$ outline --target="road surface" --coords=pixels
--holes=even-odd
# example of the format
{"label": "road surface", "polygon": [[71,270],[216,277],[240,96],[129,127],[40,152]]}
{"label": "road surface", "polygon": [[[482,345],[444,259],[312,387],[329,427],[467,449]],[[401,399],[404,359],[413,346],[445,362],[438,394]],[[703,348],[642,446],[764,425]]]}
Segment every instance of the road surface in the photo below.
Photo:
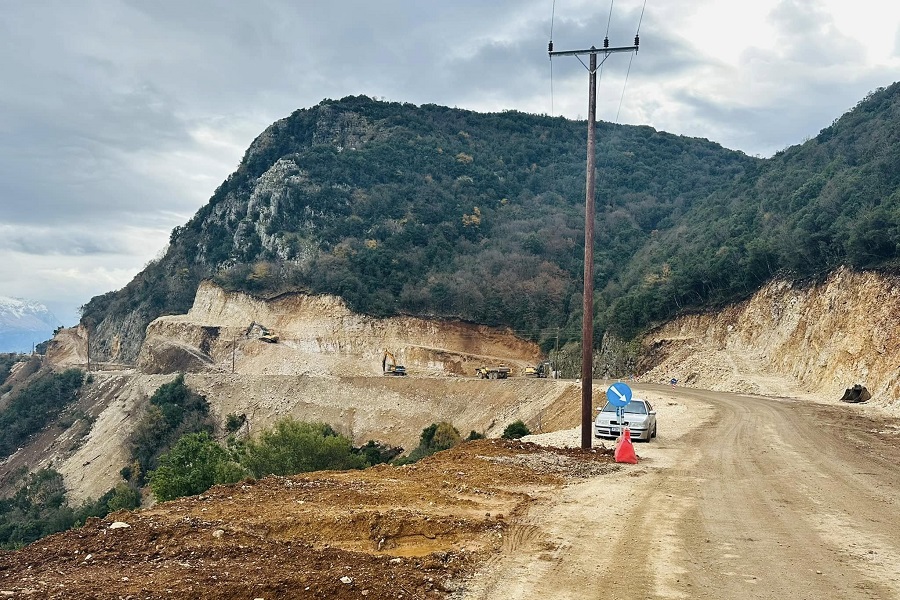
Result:
{"label": "road surface", "polygon": [[860,417],[859,406],[817,404],[805,401],[756,397],[661,386],[636,386],[636,394],[655,400],[659,418],[659,437],[653,443],[635,445],[642,462],[567,488],[543,499],[507,536],[503,554],[489,564],[466,587],[462,596],[472,599],[700,598],[721,599],[900,599],[900,439],[897,422]]}

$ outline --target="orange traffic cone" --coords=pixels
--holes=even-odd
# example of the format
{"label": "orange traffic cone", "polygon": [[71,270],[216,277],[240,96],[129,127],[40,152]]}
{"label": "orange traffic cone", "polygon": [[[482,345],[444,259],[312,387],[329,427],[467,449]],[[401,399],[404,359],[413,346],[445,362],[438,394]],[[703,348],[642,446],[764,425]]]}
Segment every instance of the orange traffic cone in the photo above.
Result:
{"label": "orange traffic cone", "polygon": [[617,442],[614,455],[615,462],[620,463],[638,464],[638,460],[632,443],[630,437],[630,430],[625,428],[620,438]]}

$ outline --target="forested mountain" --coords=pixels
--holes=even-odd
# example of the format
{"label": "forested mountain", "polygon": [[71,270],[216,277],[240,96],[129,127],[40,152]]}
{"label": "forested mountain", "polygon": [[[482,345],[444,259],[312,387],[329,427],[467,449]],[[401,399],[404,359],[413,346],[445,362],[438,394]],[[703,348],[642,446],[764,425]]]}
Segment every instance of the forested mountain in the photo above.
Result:
{"label": "forested mountain", "polygon": [[[450,317],[509,327],[544,343],[560,329],[563,339],[580,337],[586,123],[514,112],[483,114],[437,106],[380,102],[361,96],[337,101],[328,100],[273,124],[254,141],[237,169],[188,223],[173,230],[166,256],[146,268],[123,289],[94,298],[83,308],[83,323],[94,330],[95,347],[109,353],[118,335],[122,359],[133,359],[147,323],[156,316],[187,311],[200,280],[212,277],[224,286],[264,296],[294,290],[341,295],[356,311],[381,316],[404,313]],[[814,139],[762,161],[704,140],[676,136],[645,127],[599,123],[596,273],[597,328],[628,337],[679,312],[700,309],[746,297],[777,272],[802,277],[817,276],[840,264],[871,268],[896,267],[900,250],[900,90],[897,84],[874,92]]]}

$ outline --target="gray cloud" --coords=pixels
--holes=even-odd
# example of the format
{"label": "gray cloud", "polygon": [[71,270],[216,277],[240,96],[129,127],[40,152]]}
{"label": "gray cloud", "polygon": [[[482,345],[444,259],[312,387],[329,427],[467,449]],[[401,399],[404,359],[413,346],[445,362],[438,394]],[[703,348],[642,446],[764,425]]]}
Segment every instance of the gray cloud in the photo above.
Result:
{"label": "gray cloud", "polygon": [[[338,3],[267,0],[251,3],[119,0],[50,1],[6,3],[0,26],[0,295],[32,297],[58,306],[83,304],[92,295],[122,286],[165,245],[171,228],[188,220],[235,167],[252,139],[273,121],[324,99],[363,94],[419,104],[433,103],[485,111],[509,109],[551,113],[550,64],[545,50],[550,33],[550,2],[538,0],[432,2],[351,0]],[[748,48],[735,66],[701,51],[705,41],[686,39],[674,24],[690,18],[704,3],[679,1],[649,7],[641,26],[641,50],[633,62],[619,122],[646,124],[675,133],[709,138],[724,145],[766,155],[814,134],[876,87],[890,84],[897,65],[870,66],[861,42],[840,33],[832,16],[816,1],[784,0],[776,4],[768,21],[777,43],[772,49]],[[610,4],[578,1],[557,4],[553,35],[558,50],[600,45],[607,30]],[[586,70],[573,58],[553,60],[553,113],[584,118],[586,102]],[[602,71],[600,117],[612,121],[619,113],[628,56],[613,56]],[[608,31],[612,46],[632,43],[643,1],[617,2]],[[900,57],[900,29],[896,29],[895,55]]]}

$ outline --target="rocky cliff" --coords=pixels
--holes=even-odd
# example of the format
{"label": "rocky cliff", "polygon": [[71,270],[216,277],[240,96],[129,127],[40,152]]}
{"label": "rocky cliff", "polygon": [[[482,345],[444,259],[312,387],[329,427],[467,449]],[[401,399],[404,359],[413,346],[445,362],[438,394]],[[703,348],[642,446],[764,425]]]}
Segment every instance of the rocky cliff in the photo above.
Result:
{"label": "rocky cliff", "polygon": [[214,370],[263,375],[350,376],[382,375],[386,350],[412,373],[419,375],[473,375],[476,368],[484,364],[505,361],[519,373],[525,366],[539,362],[541,355],[537,346],[505,331],[463,322],[403,317],[379,319],[351,312],[340,298],[326,295],[287,294],[271,300],[260,300],[239,292],[229,293],[206,281],[198,289],[193,308],[185,315],[160,317],[150,324],[138,360],[138,369],[148,373]]}
{"label": "rocky cliff", "polygon": [[865,385],[873,396],[873,403],[900,409],[900,278],[840,269],[820,283],[802,284],[779,280],[769,283],[749,300],[716,313],[681,317],[657,329],[645,338],[642,366],[648,370],[640,378],[650,381],[666,381],[674,377],[684,384],[711,389],[781,396],[790,396],[805,393],[836,401],[853,384]]}

